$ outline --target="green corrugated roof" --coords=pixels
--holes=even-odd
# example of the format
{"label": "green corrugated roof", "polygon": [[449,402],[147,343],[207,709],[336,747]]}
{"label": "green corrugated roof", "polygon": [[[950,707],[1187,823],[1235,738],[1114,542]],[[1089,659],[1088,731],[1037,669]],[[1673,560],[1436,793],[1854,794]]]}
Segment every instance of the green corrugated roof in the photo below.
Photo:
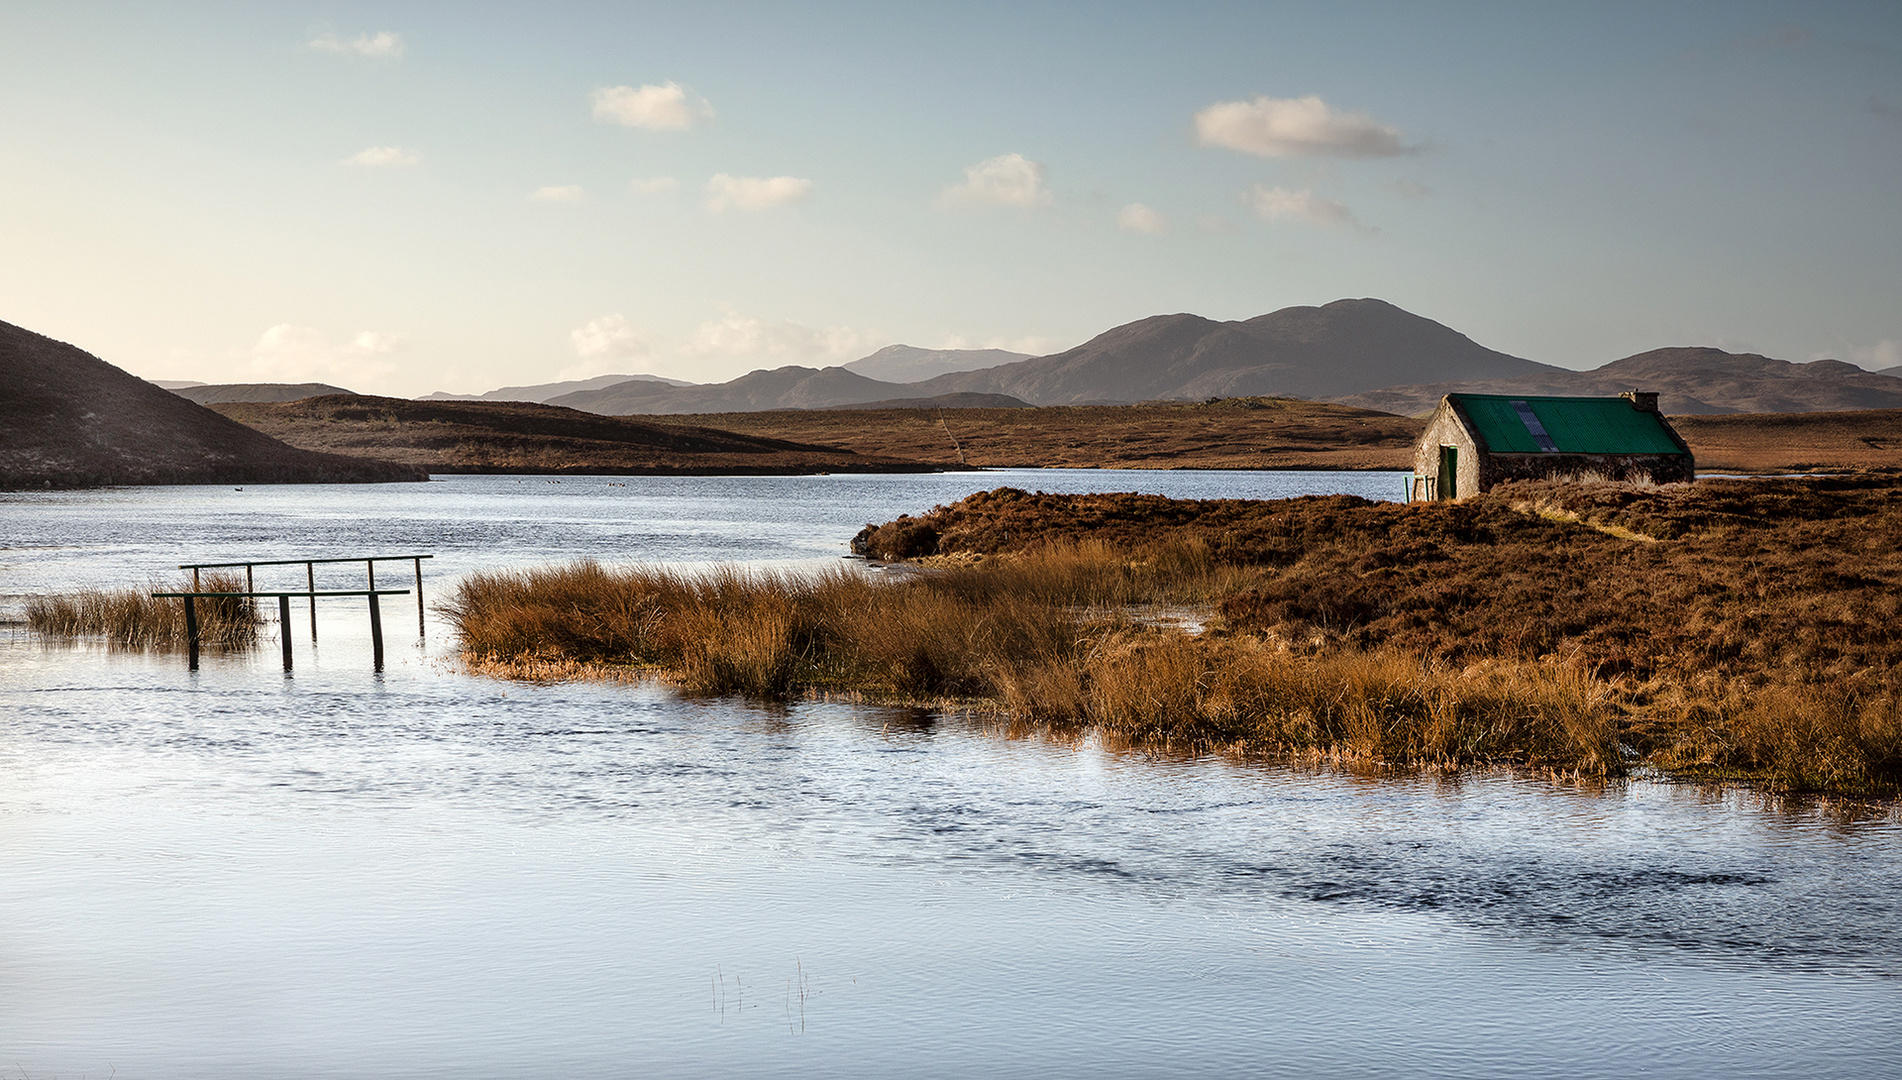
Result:
{"label": "green corrugated roof", "polygon": [[[1600,398],[1453,394],[1490,450],[1496,453],[1560,452],[1602,454],[1674,454],[1682,452],[1657,413],[1637,411],[1626,398]],[[1543,428],[1544,440],[1535,428]]]}

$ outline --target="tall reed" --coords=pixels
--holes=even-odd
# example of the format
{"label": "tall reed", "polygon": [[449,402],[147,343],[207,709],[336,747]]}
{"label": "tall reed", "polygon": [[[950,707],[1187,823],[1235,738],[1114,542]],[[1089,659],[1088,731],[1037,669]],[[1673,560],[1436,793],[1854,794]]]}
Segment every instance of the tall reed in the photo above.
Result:
{"label": "tall reed", "polygon": [[1232,747],[1271,752],[1305,751],[1363,760],[1448,763],[1509,760],[1608,774],[1619,771],[1610,705],[1588,679],[1560,668],[1526,663],[1460,671],[1429,666],[1397,655],[1348,653],[1305,658],[1251,639],[1230,639],[1143,626],[1131,617],[1137,605],[1212,598],[1257,574],[1222,565],[1191,544],[1136,558],[1087,542],[890,582],[843,569],[808,575],[602,567],[594,563],[470,576],[445,606],[474,665],[531,674],[573,661],[651,667],[692,691],[778,697],[809,691],[848,691],[890,700],[976,704],[1039,723],[1096,728],[1121,740],[1185,748]]}
{"label": "tall reed", "polygon": [[[189,578],[170,588],[154,585],[144,589],[91,589],[30,599],[25,608],[28,629],[52,637],[102,637],[116,644],[139,647],[183,645],[187,642],[184,606],[181,599],[154,599],[151,592],[193,590]],[[254,600],[242,597],[199,598],[195,603],[200,642],[209,646],[244,647],[256,643],[260,615]],[[212,571],[203,577],[200,592],[242,592],[246,587],[243,574]]]}

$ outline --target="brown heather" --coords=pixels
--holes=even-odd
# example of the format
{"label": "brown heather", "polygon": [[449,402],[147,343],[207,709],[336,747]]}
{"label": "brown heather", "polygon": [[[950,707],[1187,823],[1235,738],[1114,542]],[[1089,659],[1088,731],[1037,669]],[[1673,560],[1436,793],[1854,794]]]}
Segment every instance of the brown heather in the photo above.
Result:
{"label": "brown heather", "polygon": [[[183,601],[176,599],[153,599],[153,591],[188,591],[192,586],[189,578],[170,588],[155,585],[144,589],[90,589],[68,594],[34,598],[25,606],[28,629],[54,637],[102,637],[115,644],[131,646],[179,646],[187,643]],[[195,601],[201,645],[241,648],[256,643],[258,616],[255,602],[247,598],[208,598]],[[208,573],[201,583],[202,591],[242,592],[246,586],[242,574]]]}
{"label": "brown heather", "polygon": [[1566,672],[1581,701],[1602,701],[1614,718],[1613,737],[1641,761],[1676,773],[1761,780],[1779,788],[1893,795],[1902,779],[1902,485],[1884,477],[1802,480],[1720,481],[1652,488],[1607,483],[1511,485],[1465,502],[1402,506],[1337,496],[1268,502],[1171,500],[1135,495],[1059,496],[1003,489],[865,531],[857,542],[872,554],[990,556],[1085,537],[1135,553],[1185,542],[1204,543],[1218,564],[1258,569],[1259,579],[1220,598],[1218,608],[1228,642],[1272,644],[1320,661],[1358,655],[1404,657],[1424,674],[1519,671]]}

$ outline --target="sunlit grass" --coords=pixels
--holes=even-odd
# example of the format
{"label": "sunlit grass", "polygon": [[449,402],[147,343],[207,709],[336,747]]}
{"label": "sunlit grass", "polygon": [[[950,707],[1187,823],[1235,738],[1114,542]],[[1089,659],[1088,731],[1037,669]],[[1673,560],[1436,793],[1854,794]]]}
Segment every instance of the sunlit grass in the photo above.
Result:
{"label": "sunlit grass", "polygon": [[1263,571],[1222,565],[1197,544],[1156,548],[1136,558],[1087,542],[887,581],[848,569],[808,574],[605,567],[592,563],[470,576],[446,605],[473,668],[531,678],[638,668],[666,677],[688,691],[779,698],[805,693],[843,692],[883,700],[982,708],[1053,727],[1097,729],[1123,743],[1182,749],[1231,749],[1401,763],[1519,762],[1607,776],[1622,770],[1612,733],[1615,712],[1588,678],[1552,665],[1522,664],[1463,670],[1433,668],[1397,655],[1348,653],[1302,656],[1253,638],[1230,638],[1144,624],[1137,616],[1153,604],[1208,604],[1257,580]]}
{"label": "sunlit grass", "polygon": [[[184,645],[187,641],[184,605],[181,599],[154,599],[151,592],[194,590],[190,579],[170,587],[91,589],[30,599],[25,610],[28,629],[50,637],[101,637],[115,644],[139,647]],[[239,647],[255,644],[259,619],[255,602],[247,597],[200,598],[194,603],[201,645]],[[247,588],[242,574],[213,572],[205,575],[197,591],[216,592],[241,592]]]}

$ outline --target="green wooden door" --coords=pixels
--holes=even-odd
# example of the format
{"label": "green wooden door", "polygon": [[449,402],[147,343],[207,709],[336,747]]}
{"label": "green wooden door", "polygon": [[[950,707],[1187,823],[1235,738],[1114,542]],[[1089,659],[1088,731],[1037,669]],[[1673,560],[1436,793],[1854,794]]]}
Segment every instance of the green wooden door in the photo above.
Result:
{"label": "green wooden door", "polygon": [[1458,447],[1451,445],[1440,446],[1437,486],[1437,499],[1450,500],[1457,497],[1458,459]]}

